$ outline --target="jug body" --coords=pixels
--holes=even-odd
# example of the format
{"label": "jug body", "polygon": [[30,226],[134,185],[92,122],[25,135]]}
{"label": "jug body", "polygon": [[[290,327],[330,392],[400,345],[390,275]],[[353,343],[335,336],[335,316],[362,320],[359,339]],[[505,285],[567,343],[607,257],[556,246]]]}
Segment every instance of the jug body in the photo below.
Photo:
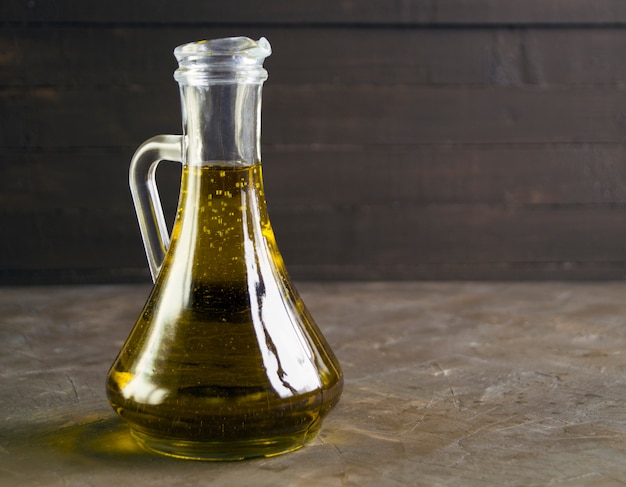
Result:
{"label": "jug body", "polygon": [[[183,107],[183,137],[162,140],[157,159],[169,150],[174,157],[178,146],[183,165],[179,203],[170,241],[149,218],[161,219],[154,184],[150,212],[137,206],[146,248],[156,282],[136,323],[109,372],[106,392],[115,411],[128,422],[133,436],[148,449],[171,456],[194,459],[225,460],[274,455],[299,448],[319,430],[322,420],[339,400],[343,382],[340,365],[291,282],[278,249],[267,211],[259,149],[260,83],[250,79],[219,83],[218,89],[209,88],[206,73],[183,74],[202,87],[181,84]],[[205,110],[216,111],[218,101],[222,112],[220,128]],[[141,152],[139,159],[154,158],[150,149]],[[218,76],[225,78],[223,62]],[[145,180],[153,182],[153,169]],[[244,41],[227,39],[230,44]]]}

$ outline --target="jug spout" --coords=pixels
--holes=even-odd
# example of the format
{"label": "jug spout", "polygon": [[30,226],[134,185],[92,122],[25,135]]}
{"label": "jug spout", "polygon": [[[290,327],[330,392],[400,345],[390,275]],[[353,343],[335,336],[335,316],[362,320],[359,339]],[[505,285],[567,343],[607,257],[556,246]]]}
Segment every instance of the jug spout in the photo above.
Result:
{"label": "jug spout", "polygon": [[262,36],[257,42],[247,37],[231,37],[221,39],[197,41],[179,46],[173,52],[180,66],[175,73],[175,79],[181,84],[200,84],[225,82],[230,84],[234,79],[239,82],[263,82],[267,77],[267,72],[263,67],[263,60],[271,55],[271,46],[268,40]]}

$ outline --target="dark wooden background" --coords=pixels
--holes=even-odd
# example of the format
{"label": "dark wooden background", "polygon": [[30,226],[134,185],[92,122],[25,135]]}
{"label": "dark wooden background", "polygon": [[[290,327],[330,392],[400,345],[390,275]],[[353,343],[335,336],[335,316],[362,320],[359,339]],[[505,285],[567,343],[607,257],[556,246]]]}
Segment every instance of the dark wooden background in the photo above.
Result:
{"label": "dark wooden background", "polygon": [[[263,104],[263,159],[270,212],[279,243],[291,274],[298,279],[620,279],[626,276],[626,2],[622,0],[321,0],[310,2],[114,0],[105,2],[2,0],[0,10],[0,284],[120,282],[148,281],[149,276],[127,186],[127,165],[136,146],[155,133],[180,133],[180,110],[172,48],[187,41],[233,35],[267,36],[273,46]],[[176,166],[162,168],[159,179],[169,215],[174,213],[178,187]]]}

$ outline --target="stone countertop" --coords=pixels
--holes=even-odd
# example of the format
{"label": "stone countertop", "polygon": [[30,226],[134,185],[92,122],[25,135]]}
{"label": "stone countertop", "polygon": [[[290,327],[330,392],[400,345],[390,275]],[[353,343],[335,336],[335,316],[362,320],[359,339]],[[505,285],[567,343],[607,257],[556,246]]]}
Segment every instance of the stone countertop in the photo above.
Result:
{"label": "stone countertop", "polygon": [[392,283],[299,283],[299,290],[343,366],[345,377],[344,395],[338,407],[326,418],[321,433],[301,450],[272,458],[220,463],[177,460],[144,452],[130,438],[125,424],[109,409],[103,382],[108,369],[147,297],[148,286],[108,286],[0,288],[0,486],[236,486],[441,486],[624,485],[626,473],[626,283],[460,283],[396,282]]}

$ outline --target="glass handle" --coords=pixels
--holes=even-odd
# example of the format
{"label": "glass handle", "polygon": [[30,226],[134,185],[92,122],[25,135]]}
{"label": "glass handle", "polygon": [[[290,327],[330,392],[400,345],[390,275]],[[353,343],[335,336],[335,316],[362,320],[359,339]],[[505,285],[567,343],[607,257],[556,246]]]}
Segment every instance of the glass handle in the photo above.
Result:
{"label": "glass handle", "polygon": [[182,162],[182,135],[158,135],[147,140],[137,149],[131,161],[129,172],[129,183],[147,258],[153,281],[155,281],[160,269],[169,246],[170,238],[156,184],[156,171],[159,162],[163,160]]}

